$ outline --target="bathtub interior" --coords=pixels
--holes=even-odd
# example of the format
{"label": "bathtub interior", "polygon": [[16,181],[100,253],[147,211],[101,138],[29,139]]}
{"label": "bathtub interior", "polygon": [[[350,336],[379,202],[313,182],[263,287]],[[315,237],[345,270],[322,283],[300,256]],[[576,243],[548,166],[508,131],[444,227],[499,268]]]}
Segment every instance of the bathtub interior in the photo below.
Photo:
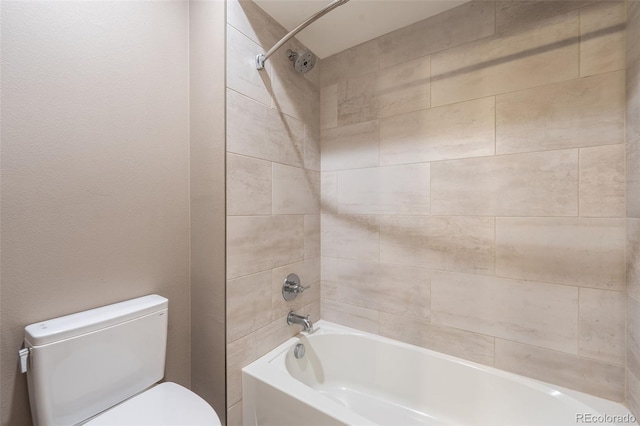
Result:
{"label": "bathtub interior", "polygon": [[[351,418],[346,424],[409,425],[449,424],[504,425],[575,425],[578,414],[629,416],[628,412],[622,405],[446,355],[321,321],[313,335],[300,334],[269,354],[248,373],[259,375],[268,369],[273,380],[266,381],[291,397],[340,419],[341,413],[348,413]],[[305,344],[306,352],[302,358],[295,359],[293,348],[297,343]]]}

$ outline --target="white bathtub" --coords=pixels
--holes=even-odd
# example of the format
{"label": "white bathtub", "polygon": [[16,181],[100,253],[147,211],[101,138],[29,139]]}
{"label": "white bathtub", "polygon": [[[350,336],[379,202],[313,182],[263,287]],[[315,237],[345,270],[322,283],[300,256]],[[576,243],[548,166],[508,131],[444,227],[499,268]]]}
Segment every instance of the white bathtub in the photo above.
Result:
{"label": "white bathtub", "polygon": [[[243,369],[242,377],[243,395],[243,422],[245,426],[378,425],[400,426],[407,425],[523,425],[636,424],[634,418],[623,405],[461,359],[323,321],[318,321],[313,334],[301,333]],[[305,344],[306,354],[300,359],[294,358],[293,349],[297,343]]]}

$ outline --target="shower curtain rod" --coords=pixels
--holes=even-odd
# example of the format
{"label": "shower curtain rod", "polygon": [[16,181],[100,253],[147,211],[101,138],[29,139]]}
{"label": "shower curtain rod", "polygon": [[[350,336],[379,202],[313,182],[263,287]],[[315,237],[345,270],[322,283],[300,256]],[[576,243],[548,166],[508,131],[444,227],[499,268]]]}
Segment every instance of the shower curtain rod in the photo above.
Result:
{"label": "shower curtain rod", "polygon": [[267,59],[284,44],[302,30],[312,23],[332,10],[348,2],[350,0],[335,0],[329,4],[293,29],[264,54],[260,54],[256,56],[256,68],[259,70],[263,69]]}

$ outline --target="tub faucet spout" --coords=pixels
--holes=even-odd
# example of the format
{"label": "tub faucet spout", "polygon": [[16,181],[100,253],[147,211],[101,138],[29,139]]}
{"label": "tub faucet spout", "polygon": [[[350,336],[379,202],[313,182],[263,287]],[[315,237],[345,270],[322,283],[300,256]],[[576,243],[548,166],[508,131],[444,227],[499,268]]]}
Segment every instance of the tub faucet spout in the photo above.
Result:
{"label": "tub faucet spout", "polygon": [[287,324],[290,325],[295,324],[302,325],[305,332],[312,333],[313,331],[313,324],[308,315],[305,317],[300,315],[296,315],[294,311],[290,311],[287,317]]}

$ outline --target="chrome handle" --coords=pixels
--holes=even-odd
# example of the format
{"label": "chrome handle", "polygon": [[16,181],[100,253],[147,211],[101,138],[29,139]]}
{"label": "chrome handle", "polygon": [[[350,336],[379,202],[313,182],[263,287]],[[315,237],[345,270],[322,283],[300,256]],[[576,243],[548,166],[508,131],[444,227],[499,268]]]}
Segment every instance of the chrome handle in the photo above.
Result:
{"label": "chrome handle", "polygon": [[288,275],[284,281],[282,288],[282,293],[283,297],[287,302],[296,298],[297,294],[301,293],[310,288],[310,286],[304,286],[300,284],[300,279],[297,275],[292,273]]}

